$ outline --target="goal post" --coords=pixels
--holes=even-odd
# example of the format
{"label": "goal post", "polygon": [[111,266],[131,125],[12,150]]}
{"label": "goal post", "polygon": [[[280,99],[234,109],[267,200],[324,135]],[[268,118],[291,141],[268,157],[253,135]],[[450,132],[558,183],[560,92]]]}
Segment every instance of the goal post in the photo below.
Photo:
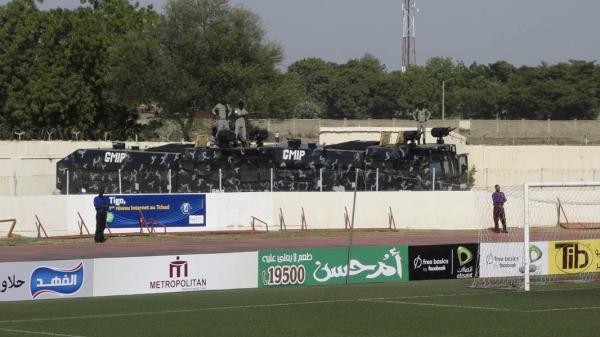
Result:
{"label": "goal post", "polygon": [[478,237],[480,246],[476,276],[472,287],[483,288],[499,288],[530,291],[532,284],[544,284],[570,281],[582,282],[600,279],[600,266],[596,271],[596,262],[600,263],[600,255],[595,253],[600,247],[600,182],[529,182],[519,186],[501,186],[501,190],[505,195],[507,200],[502,210],[502,219],[507,222],[507,231],[498,233],[498,217],[492,202],[492,189],[472,189],[479,212],[480,227]]}

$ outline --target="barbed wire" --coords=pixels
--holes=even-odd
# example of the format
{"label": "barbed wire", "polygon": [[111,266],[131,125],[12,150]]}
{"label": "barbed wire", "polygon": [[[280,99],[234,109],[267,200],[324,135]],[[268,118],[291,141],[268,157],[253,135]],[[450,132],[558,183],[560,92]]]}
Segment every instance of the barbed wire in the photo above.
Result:
{"label": "barbed wire", "polygon": [[82,131],[77,129],[57,128],[45,128],[13,129],[0,127],[0,140],[33,140],[44,141],[55,140],[70,141],[74,140],[85,141],[132,141],[136,140],[141,141],[159,140],[159,136],[154,134],[153,130],[145,129],[138,129],[127,128],[106,130],[104,131],[100,130]]}

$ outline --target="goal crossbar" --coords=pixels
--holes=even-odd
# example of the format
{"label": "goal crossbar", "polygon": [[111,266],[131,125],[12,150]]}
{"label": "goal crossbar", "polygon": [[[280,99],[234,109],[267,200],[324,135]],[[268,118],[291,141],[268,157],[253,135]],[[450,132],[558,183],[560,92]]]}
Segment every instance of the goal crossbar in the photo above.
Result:
{"label": "goal crossbar", "polygon": [[523,252],[524,270],[524,291],[530,291],[530,269],[529,248],[530,244],[529,225],[529,189],[533,187],[600,187],[600,182],[531,182],[524,184],[523,194],[524,206],[524,248]]}

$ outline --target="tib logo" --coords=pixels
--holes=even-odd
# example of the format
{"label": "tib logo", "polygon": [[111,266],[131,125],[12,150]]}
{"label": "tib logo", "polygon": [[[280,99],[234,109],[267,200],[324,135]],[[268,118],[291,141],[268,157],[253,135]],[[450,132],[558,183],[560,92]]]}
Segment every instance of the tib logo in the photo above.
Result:
{"label": "tib logo", "polygon": [[556,253],[555,258],[555,262],[558,269],[565,273],[577,273],[585,271],[590,265],[590,260],[591,256],[590,249],[584,244],[577,242],[560,242],[555,244]]}
{"label": "tib logo", "polygon": [[176,261],[174,261],[170,262],[169,271],[169,276],[170,278],[177,277],[175,278],[183,277],[187,277],[188,275],[188,265],[187,261],[180,260],[180,256],[177,256]]}

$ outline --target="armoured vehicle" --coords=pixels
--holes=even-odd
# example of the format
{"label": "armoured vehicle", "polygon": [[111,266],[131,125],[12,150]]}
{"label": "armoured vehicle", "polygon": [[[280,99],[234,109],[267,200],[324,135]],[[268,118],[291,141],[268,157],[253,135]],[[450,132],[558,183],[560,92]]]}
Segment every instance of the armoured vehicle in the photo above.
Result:
{"label": "armoured vehicle", "polygon": [[[62,194],[95,193],[101,188],[108,193],[180,193],[221,191],[230,192],[271,191],[344,191],[357,189],[362,191],[437,190],[458,190],[467,188],[468,164],[467,154],[457,154],[455,145],[444,143],[442,134],[448,135],[449,128],[438,128],[436,144],[419,145],[415,143],[416,132],[405,132],[396,143],[390,145],[388,141],[354,141],[328,145],[304,143],[297,139],[291,139],[285,144],[262,144],[267,132],[251,132],[251,138],[257,143],[252,146],[242,146],[226,136],[216,138],[217,145],[197,144],[172,144],[140,150],[135,148],[126,149],[123,143],[114,144],[112,149],[84,149],[76,150],[57,163],[57,176],[56,187]],[[356,169],[360,172],[356,181]]]}

